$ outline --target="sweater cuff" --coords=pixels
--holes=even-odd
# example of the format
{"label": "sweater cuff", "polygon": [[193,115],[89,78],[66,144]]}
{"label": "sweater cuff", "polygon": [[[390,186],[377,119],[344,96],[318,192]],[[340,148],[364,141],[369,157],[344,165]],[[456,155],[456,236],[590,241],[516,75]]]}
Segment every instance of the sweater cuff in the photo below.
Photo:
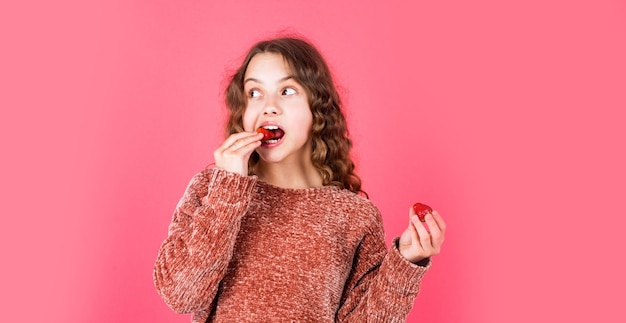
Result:
{"label": "sweater cuff", "polygon": [[202,197],[202,205],[215,205],[241,207],[241,203],[247,204],[251,196],[253,190],[257,182],[257,176],[245,176],[235,173],[216,168],[210,168],[202,171],[202,176],[204,176],[208,184],[208,192],[220,192],[216,201],[216,196],[212,194]]}
{"label": "sweater cuff", "polygon": [[418,265],[413,263],[409,261],[401,255],[398,248],[398,244],[399,238],[395,237],[392,243],[391,249],[388,255],[389,261],[390,266],[397,272],[398,277],[405,277],[406,281],[409,283],[408,286],[414,286],[419,287],[420,282],[423,277],[428,271],[432,265],[432,261],[430,258],[425,266]]}

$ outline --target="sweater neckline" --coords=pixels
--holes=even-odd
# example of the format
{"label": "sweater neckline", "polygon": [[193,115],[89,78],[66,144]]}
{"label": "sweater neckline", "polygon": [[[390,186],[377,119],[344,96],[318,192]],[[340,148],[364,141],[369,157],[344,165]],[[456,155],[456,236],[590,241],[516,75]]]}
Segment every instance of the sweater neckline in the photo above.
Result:
{"label": "sweater neckline", "polygon": [[312,194],[326,192],[331,192],[338,191],[341,189],[337,186],[333,185],[327,185],[319,187],[301,188],[286,188],[277,186],[261,180],[257,180],[257,185],[267,191],[275,192],[279,194],[281,193],[285,194],[300,195]]}

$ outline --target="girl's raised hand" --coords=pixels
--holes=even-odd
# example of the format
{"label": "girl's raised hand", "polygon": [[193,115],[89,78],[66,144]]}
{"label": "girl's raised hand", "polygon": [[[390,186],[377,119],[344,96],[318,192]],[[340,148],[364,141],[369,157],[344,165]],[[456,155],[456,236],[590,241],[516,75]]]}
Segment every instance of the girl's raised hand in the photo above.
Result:
{"label": "girl's raised hand", "polygon": [[244,176],[248,176],[248,161],[253,151],[261,145],[262,134],[255,132],[241,132],[230,135],[214,152],[215,167],[228,171],[240,174]]}
{"label": "girl's raised hand", "polygon": [[444,241],[446,226],[444,221],[436,210],[425,216],[425,223],[421,222],[411,206],[409,214],[409,227],[404,231],[399,240],[398,247],[400,254],[410,262],[415,263],[440,253],[441,246]]}

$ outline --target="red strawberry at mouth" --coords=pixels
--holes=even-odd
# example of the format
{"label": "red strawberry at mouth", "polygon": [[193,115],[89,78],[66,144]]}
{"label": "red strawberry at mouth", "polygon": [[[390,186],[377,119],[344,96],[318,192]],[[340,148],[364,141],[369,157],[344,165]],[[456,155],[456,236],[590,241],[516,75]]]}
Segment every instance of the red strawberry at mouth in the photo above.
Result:
{"label": "red strawberry at mouth", "polygon": [[274,137],[274,133],[271,131],[264,128],[259,128],[255,131],[258,133],[262,133],[263,134],[263,138],[260,140],[265,141],[271,139]]}
{"label": "red strawberry at mouth", "polygon": [[425,222],[425,216],[433,211],[432,208],[424,204],[420,203],[416,203],[413,205],[413,209],[416,214],[421,222]]}
{"label": "red strawberry at mouth", "polygon": [[261,127],[256,130],[257,133],[262,133],[263,135],[262,141],[275,140],[279,140],[284,135],[284,131],[276,126],[263,126],[265,127]]}

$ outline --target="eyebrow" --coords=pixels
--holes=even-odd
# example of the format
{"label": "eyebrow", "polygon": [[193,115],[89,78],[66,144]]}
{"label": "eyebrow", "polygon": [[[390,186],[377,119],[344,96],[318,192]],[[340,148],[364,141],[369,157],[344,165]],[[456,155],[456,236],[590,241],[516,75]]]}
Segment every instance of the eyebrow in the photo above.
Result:
{"label": "eyebrow", "polygon": [[[292,75],[288,75],[278,80],[279,83],[286,81],[290,79],[294,79],[296,78]],[[247,82],[251,81],[263,84],[259,79],[253,78],[248,78],[243,81],[244,86]]]}

